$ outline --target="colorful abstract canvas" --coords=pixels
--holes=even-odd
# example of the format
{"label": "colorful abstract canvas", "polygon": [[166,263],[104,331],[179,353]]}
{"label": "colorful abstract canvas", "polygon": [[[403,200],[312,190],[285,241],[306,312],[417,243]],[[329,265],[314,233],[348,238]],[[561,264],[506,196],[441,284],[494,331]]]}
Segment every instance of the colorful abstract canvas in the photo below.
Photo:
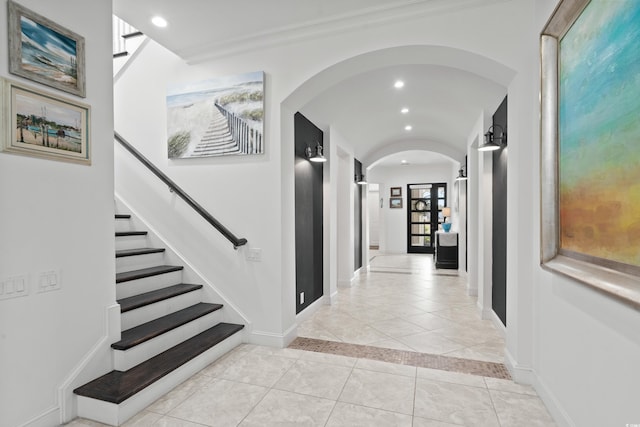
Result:
{"label": "colorful abstract canvas", "polygon": [[640,266],[640,0],[592,0],[587,6],[560,42],[559,59],[559,187],[560,249],[629,265]]}

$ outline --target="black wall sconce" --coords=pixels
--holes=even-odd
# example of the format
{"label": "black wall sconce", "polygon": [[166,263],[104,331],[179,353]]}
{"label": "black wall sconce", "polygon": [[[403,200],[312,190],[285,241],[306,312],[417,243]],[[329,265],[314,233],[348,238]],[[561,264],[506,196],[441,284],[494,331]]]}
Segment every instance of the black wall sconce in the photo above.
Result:
{"label": "black wall sconce", "polygon": [[315,154],[313,151],[309,146],[306,147],[305,154],[308,160],[312,162],[325,162],[328,160],[324,157],[323,152],[323,146],[318,143],[317,142],[315,150]]}
{"label": "black wall sconce", "polygon": [[366,185],[367,183],[365,176],[362,174],[356,174],[354,178],[356,184],[362,185]]}
{"label": "black wall sconce", "polygon": [[463,168],[462,167],[459,171],[459,175],[456,177],[456,181],[468,180],[468,177],[466,176]]}
{"label": "black wall sconce", "polygon": [[[501,126],[496,124],[497,125],[490,126],[487,132],[484,136],[486,141],[477,149],[480,151],[494,151],[506,146],[507,140],[506,133]],[[497,136],[493,133],[494,128],[499,128],[500,132],[499,136]]]}

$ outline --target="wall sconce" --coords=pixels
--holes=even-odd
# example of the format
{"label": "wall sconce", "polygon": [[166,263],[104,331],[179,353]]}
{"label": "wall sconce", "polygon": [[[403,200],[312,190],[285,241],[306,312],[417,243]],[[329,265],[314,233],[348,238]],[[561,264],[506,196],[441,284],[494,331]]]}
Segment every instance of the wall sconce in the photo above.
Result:
{"label": "wall sconce", "polygon": [[[501,148],[506,145],[506,133],[503,128],[499,125],[494,125],[489,128],[487,132],[484,136],[485,140],[484,144],[477,148],[480,151],[492,151],[497,150]],[[500,136],[495,136],[493,130],[495,128],[500,128]]]}
{"label": "wall sconce", "polygon": [[357,173],[355,176],[355,180],[356,184],[362,185],[366,185],[367,183],[366,179],[363,173],[359,175]]}
{"label": "wall sconce", "polygon": [[456,177],[456,181],[467,180],[468,180],[468,177],[465,175],[464,170],[465,169],[461,169],[460,168],[458,177]]}
{"label": "wall sconce", "polygon": [[305,154],[308,160],[312,162],[325,162],[328,160],[324,157],[323,152],[323,146],[318,143],[317,144],[315,149],[315,153],[313,153],[313,150],[308,146],[306,147]]}

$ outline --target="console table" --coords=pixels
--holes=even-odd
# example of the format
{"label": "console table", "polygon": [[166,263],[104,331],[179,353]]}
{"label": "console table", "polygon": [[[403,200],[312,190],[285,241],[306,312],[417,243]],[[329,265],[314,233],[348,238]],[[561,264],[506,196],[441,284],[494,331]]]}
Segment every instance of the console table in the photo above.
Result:
{"label": "console table", "polygon": [[451,269],[458,269],[458,233],[454,232],[449,232],[437,231],[436,234],[435,259],[435,264],[436,268]]}

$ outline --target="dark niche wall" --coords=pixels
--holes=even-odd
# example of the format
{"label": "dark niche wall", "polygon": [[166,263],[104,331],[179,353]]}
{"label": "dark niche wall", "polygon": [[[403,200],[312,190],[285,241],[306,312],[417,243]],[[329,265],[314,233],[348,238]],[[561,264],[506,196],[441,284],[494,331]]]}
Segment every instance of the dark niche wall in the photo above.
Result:
{"label": "dark niche wall", "polygon": [[[506,146],[493,152],[493,228],[492,251],[493,262],[492,271],[492,308],[505,326],[506,324],[506,298],[507,288],[506,283],[507,261],[507,170],[508,148]],[[508,144],[507,120],[507,98],[505,98],[493,116],[493,125],[502,127],[507,135]],[[498,133],[494,127],[494,134],[499,137]]]}
{"label": "dark niche wall", "polygon": [[[363,213],[363,205],[362,201],[363,197],[363,190],[365,186],[354,183],[355,187],[354,198],[354,271],[356,271],[362,267],[363,263],[362,251],[363,247],[363,223],[362,219]],[[356,159],[354,159],[354,168],[355,174],[354,179],[363,175],[362,170],[362,163]]]}
{"label": "dark niche wall", "polygon": [[295,232],[296,254],[296,313],[300,312],[323,295],[323,163],[315,163],[308,160],[305,153],[306,148],[310,147],[314,151],[317,144],[323,145],[323,132],[299,112],[294,115],[295,143]]}

